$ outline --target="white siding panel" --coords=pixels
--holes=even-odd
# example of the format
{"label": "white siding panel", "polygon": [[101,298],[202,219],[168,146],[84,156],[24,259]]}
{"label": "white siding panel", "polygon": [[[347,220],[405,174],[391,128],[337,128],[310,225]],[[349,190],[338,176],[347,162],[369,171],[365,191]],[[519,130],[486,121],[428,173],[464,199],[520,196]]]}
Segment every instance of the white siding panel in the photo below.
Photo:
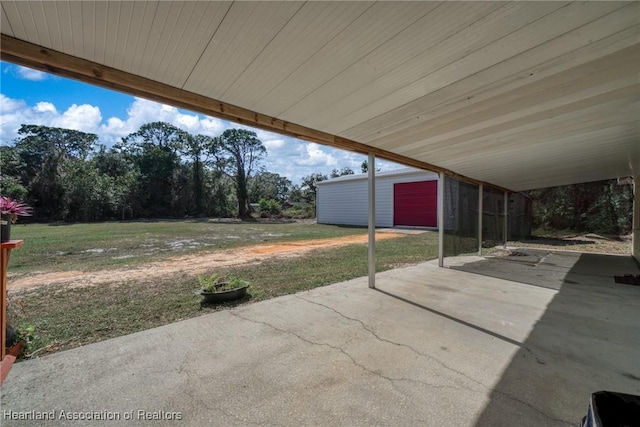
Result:
{"label": "white siding panel", "polygon": [[[367,176],[363,174],[318,183],[317,208],[317,223],[328,224],[367,226],[368,222],[368,203]],[[376,176],[376,227],[393,227],[394,222],[393,213],[393,205],[394,183],[401,183],[432,180],[437,180],[437,174],[420,171],[410,171],[406,173]]]}
{"label": "white siding panel", "polygon": [[[366,180],[359,180],[357,181],[342,182],[341,185],[326,185],[322,186],[318,185],[317,219],[319,223],[353,225],[367,226],[367,202],[368,198],[366,184]],[[381,203],[380,198],[377,198],[376,206]]]}

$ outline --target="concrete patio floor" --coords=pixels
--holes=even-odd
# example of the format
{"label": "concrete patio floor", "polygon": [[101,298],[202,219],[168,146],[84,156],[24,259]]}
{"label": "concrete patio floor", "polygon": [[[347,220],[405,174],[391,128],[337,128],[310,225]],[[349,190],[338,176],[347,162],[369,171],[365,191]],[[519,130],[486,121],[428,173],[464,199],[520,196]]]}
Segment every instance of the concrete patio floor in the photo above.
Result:
{"label": "concrete patio floor", "polygon": [[[377,290],[368,289],[366,277],[220,312],[16,364],[1,390],[1,425],[150,425],[293,425],[550,426],[577,425],[587,408],[590,393],[604,389],[640,395],[640,287],[615,284],[612,275],[640,273],[631,257],[526,251],[525,255],[496,260],[471,257],[447,259],[448,268],[440,269],[432,262],[377,274]],[[53,415],[54,421],[9,419],[13,416],[34,417]],[[89,416],[108,419],[93,421],[75,419]]]}

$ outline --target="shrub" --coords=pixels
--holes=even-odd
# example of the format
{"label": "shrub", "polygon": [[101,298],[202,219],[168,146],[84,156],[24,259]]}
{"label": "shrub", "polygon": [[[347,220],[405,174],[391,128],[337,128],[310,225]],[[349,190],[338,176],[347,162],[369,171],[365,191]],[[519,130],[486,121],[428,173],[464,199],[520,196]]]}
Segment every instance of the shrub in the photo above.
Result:
{"label": "shrub", "polygon": [[316,214],[315,209],[315,204],[310,204],[312,205],[302,207],[298,206],[293,206],[282,213],[287,218],[302,219],[306,219],[315,218]]}
{"label": "shrub", "polygon": [[279,215],[282,210],[280,203],[276,200],[272,199],[259,199],[259,212],[261,216],[265,216]]}

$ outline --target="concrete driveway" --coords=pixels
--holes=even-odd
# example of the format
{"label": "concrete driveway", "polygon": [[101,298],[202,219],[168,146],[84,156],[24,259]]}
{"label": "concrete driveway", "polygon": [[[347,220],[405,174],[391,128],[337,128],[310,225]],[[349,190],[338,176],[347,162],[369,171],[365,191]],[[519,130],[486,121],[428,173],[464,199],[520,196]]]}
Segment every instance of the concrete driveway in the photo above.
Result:
{"label": "concrete driveway", "polygon": [[[581,256],[576,254],[550,266],[549,256],[539,256],[536,262],[521,262],[512,272],[526,278],[520,282],[479,275],[464,270],[502,271],[500,266],[486,266],[487,260],[474,257],[454,260],[450,269],[439,269],[432,262],[378,274],[378,290],[368,290],[366,277],[224,311],[16,364],[2,388],[2,426],[81,425],[190,425],[290,425],[551,426],[576,425],[587,409],[589,394],[600,389],[640,394],[640,368],[636,362],[640,349],[640,287],[618,285],[600,269],[597,274],[580,271]],[[603,266],[638,275],[638,268],[628,257],[602,258]],[[526,281],[527,274],[539,281],[546,274],[561,285],[547,287]],[[35,419],[53,416],[51,422]]]}

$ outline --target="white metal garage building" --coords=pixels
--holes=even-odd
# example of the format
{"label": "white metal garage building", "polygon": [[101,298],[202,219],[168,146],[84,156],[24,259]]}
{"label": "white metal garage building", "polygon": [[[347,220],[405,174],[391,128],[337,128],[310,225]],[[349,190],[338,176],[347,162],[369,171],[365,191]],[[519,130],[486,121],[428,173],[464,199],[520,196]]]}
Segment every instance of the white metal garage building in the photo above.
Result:
{"label": "white metal garage building", "polygon": [[[376,177],[376,227],[408,226],[437,227],[437,174],[411,168],[401,169],[378,173]],[[363,226],[368,225],[368,195],[367,190],[368,178],[366,174],[343,176],[317,183],[316,214],[318,223]]]}

